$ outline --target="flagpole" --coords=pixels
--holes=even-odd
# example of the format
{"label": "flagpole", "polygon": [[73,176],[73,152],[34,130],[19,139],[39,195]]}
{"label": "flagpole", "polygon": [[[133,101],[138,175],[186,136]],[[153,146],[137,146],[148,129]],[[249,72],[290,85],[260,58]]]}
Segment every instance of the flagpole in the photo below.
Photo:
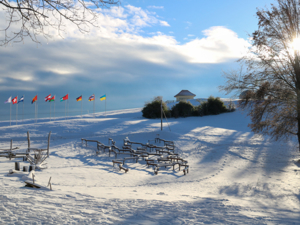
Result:
{"label": "flagpole", "polygon": [[23,123],[24,115],[24,101],[25,95],[23,95],[23,104],[22,117],[22,121]]}
{"label": "flagpole", "polygon": [[106,116],[106,105],[107,97],[105,93],[105,95],[105,118]]}
{"label": "flagpole", "polygon": [[[36,109],[37,107],[36,118],[36,122],[37,124],[38,114],[38,98],[36,101],[36,107],[37,105]],[[36,94],[36,96],[37,96],[37,95]]]}
{"label": "flagpole", "polygon": [[35,124],[36,122],[36,110],[37,112],[36,107],[36,101],[34,102],[35,104]]}
{"label": "flagpole", "polygon": [[55,99],[56,97],[54,95],[54,122],[55,120]]}
{"label": "flagpole", "polygon": [[95,117],[95,95],[93,93],[94,97],[94,101],[93,108],[94,114],[93,112],[94,115],[94,119]]}
{"label": "flagpole", "polygon": [[69,120],[68,116],[69,118],[69,92],[68,94],[68,98],[67,107],[68,105],[67,112],[67,117]]}
{"label": "flagpole", "polygon": [[81,119],[82,117],[82,97],[81,99]]}
{"label": "flagpole", "polygon": [[[17,103],[16,106],[16,124],[17,126],[17,121],[18,107],[18,102]],[[17,102],[18,101],[18,96],[17,95]]]}
{"label": "flagpole", "polygon": [[65,121],[66,119],[66,100],[65,102]]}
{"label": "flagpole", "polygon": [[51,120],[51,100],[50,102],[50,122]]}
{"label": "flagpole", "polygon": [[[11,125],[11,106],[12,102],[10,102],[10,127]],[[11,97],[10,96],[10,98],[11,98]]]}

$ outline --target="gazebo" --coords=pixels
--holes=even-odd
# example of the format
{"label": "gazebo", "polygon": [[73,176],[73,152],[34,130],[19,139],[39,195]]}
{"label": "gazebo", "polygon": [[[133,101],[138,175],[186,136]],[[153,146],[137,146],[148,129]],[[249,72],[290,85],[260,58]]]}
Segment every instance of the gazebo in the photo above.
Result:
{"label": "gazebo", "polygon": [[194,99],[194,98],[196,95],[187,90],[184,90],[180,91],[177,95],[173,96],[176,97],[176,101],[182,101],[190,99]]}

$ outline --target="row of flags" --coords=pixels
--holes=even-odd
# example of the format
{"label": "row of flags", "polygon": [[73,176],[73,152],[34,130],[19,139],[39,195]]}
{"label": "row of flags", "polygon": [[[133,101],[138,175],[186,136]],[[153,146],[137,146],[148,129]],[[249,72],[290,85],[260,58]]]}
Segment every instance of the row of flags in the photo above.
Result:
{"label": "row of flags", "polygon": [[12,99],[12,97],[10,97],[3,103],[11,103],[16,104],[24,101],[24,97],[22,96],[19,100],[18,102],[18,98],[16,95],[16,97]]}
{"label": "row of flags", "polygon": [[[11,103],[16,104],[24,101],[24,96],[23,96],[18,100],[18,96],[17,96],[12,99],[12,97],[10,97],[3,103]],[[50,102],[55,101],[55,95],[53,96],[50,94],[44,98],[45,102]],[[68,94],[59,99],[61,102],[69,99],[69,95]],[[95,95],[93,94],[94,95],[90,96],[88,100],[90,101],[94,101],[95,99]],[[32,100],[32,104],[37,101],[38,97],[37,94]],[[106,100],[106,94],[102,96],[100,98],[101,101]],[[78,101],[82,101],[82,95],[75,99]]]}

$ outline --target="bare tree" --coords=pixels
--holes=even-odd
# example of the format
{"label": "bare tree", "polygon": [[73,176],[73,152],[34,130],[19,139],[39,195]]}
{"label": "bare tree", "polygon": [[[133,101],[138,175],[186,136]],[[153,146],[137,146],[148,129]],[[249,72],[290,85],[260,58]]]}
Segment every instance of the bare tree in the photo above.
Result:
{"label": "bare tree", "polygon": [[270,9],[258,9],[257,13],[258,19],[258,29],[251,35],[252,45],[248,54],[239,60],[242,65],[240,70],[225,72],[224,75],[227,80],[226,84],[219,89],[227,92],[246,93],[240,103],[240,107],[249,109],[249,114],[253,123],[249,124],[253,132],[269,135],[276,140],[281,139],[288,139],[292,136],[297,135],[300,149],[300,50],[292,45],[300,41],[300,0],[277,0],[277,4],[272,4]]}
{"label": "bare tree", "polygon": [[69,21],[76,25],[80,32],[88,32],[88,28],[90,25],[95,26],[97,25],[97,14],[95,10],[100,7],[107,7],[110,5],[115,5],[119,4],[119,0],[40,0],[17,0],[13,1],[5,0],[0,0],[1,9],[5,11],[7,26],[1,31],[4,32],[4,36],[0,41],[0,45],[5,45],[12,41],[17,42],[23,41],[24,37],[30,37],[32,41],[39,42],[37,36],[41,35],[47,38],[51,37],[49,30],[53,28],[58,31],[59,35],[64,28],[64,21]]}

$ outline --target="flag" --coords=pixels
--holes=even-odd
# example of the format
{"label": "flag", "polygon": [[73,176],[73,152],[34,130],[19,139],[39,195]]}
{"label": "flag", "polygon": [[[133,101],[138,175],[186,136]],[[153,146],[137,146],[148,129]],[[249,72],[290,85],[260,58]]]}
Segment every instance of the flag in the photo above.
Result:
{"label": "flag", "polygon": [[19,99],[18,103],[23,102],[24,101],[24,97],[23,96]]}
{"label": "flag", "polygon": [[49,94],[49,95],[45,97],[45,102],[46,102],[51,99],[51,94]]}
{"label": "flag", "polygon": [[48,101],[50,102],[55,101],[55,96],[54,96]]}
{"label": "flag", "polygon": [[32,100],[31,104],[32,102],[32,104],[37,101],[37,94]]}
{"label": "flag", "polygon": [[11,97],[10,97],[3,103],[11,103]]}
{"label": "flag", "polygon": [[78,101],[82,101],[82,95],[77,98],[75,99]]}
{"label": "flag", "polygon": [[17,96],[16,97],[12,99],[12,103],[15,104],[17,104],[18,103]]}
{"label": "flag", "polygon": [[61,102],[65,100],[68,100],[68,94],[63,97],[61,98],[60,99]]}
{"label": "flag", "polygon": [[101,101],[106,100],[106,94],[102,96],[100,98]]}
{"label": "flag", "polygon": [[95,95],[93,93],[93,95],[89,97],[89,101],[94,101],[95,99]]}

